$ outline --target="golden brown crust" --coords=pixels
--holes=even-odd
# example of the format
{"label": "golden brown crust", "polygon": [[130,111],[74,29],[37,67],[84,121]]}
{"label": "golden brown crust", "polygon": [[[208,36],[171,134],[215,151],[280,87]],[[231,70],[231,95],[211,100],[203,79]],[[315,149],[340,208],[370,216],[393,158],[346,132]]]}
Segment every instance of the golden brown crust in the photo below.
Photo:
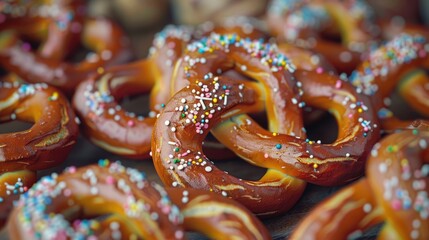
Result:
{"label": "golden brown crust", "polygon": [[429,133],[427,125],[420,125],[420,127],[391,134],[375,145],[371,152],[367,167],[367,177],[347,187],[318,205],[301,223],[294,232],[292,239],[341,239],[358,237],[367,229],[379,223],[384,222],[379,238],[396,239],[428,239],[429,231],[427,227],[429,223],[428,216],[429,212],[427,207],[428,197],[429,150],[428,145]]}
{"label": "golden brown crust", "polygon": [[0,116],[2,121],[10,121],[16,119],[23,121],[35,123],[30,129],[19,132],[6,133],[0,135],[0,145],[2,150],[0,166],[0,172],[7,172],[25,169],[32,170],[39,170],[54,166],[65,160],[68,153],[76,142],[78,131],[78,127],[74,113],[65,96],[55,89],[44,84],[18,84],[2,83],[0,87]]}
{"label": "golden brown crust", "polygon": [[429,112],[427,97],[429,92],[425,87],[429,82],[427,75],[422,69],[429,67],[429,56],[427,47],[427,40],[423,37],[419,35],[412,35],[404,33],[397,36],[382,46],[372,52],[366,60],[362,62],[358,68],[353,72],[349,79],[352,84],[356,87],[358,91],[368,95],[374,108],[377,113],[383,128],[387,130],[393,130],[397,128],[406,128],[412,121],[402,121],[395,117],[389,105],[391,93],[398,88],[401,95],[418,111],[427,116]]}
{"label": "golden brown crust", "polygon": [[[98,166],[94,165],[80,168],[69,167],[63,174],[44,177],[30,189],[26,195],[20,199],[9,220],[7,230],[11,239],[55,238],[64,237],[71,239],[81,237],[87,238],[94,237],[116,239],[184,239],[184,230],[196,230],[213,237],[221,236],[230,239],[237,237],[249,239],[270,239],[269,234],[259,220],[243,207],[228,199],[212,193],[190,189],[164,189],[158,184],[148,181],[142,173],[134,169],[124,167],[118,162],[111,163],[107,160],[100,160]],[[199,227],[194,226],[195,221],[199,223]]]}

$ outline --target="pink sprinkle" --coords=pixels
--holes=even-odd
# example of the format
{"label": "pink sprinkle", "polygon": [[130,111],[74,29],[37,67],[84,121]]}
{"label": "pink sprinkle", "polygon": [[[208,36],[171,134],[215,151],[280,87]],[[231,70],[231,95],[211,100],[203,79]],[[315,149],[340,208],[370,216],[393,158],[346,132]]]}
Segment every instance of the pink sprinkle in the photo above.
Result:
{"label": "pink sprinkle", "polygon": [[162,212],[166,214],[170,212],[170,206],[165,206],[162,208]]}
{"label": "pink sprinkle", "polygon": [[89,240],[98,240],[98,238],[96,236],[92,235],[87,238]]}
{"label": "pink sprinkle", "polygon": [[364,131],[368,131],[368,128],[366,127],[365,126]]}
{"label": "pink sprinkle", "polygon": [[316,69],[317,74],[318,73],[319,74],[323,73],[323,68],[319,67]]}
{"label": "pink sprinkle", "polygon": [[337,80],[336,83],[335,88],[337,89],[341,88],[342,84],[341,80]]}
{"label": "pink sprinkle", "polygon": [[174,48],[176,46],[175,42],[170,42],[167,44],[168,48]]}
{"label": "pink sprinkle", "polygon": [[64,196],[68,197],[71,196],[72,192],[70,189],[65,189],[63,193],[64,195]]}
{"label": "pink sprinkle", "polygon": [[426,56],[426,51],[423,49],[419,51],[419,56],[423,58],[424,57]]}
{"label": "pink sprinkle", "polygon": [[268,154],[266,152],[264,155],[264,158],[268,158]]}
{"label": "pink sprinkle", "polygon": [[127,123],[127,125],[131,127],[135,125],[135,122],[133,120],[129,120]]}
{"label": "pink sprinkle", "polygon": [[208,117],[210,119],[214,116],[211,114],[209,114]]}
{"label": "pink sprinkle", "polygon": [[71,166],[68,168],[68,172],[71,173],[75,173],[76,171],[76,167],[75,166]]}
{"label": "pink sprinkle", "polygon": [[396,199],[392,200],[391,204],[393,209],[396,210],[400,210],[401,208],[401,204],[400,200]]}
{"label": "pink sprinkle", "polygon": [[106,179],[106,183],[110,185],[113,185],[115,183],[115,179],[111,176],[107,176]]}
{"label": "pink sprinkle", "polygon": [[204,127],[204,129],[208,129],[209,125],[207,124],[205,124]]}
{"label": "pink sprinkle", "polygon": [[348,117],[351,118],[353,117],[353,114],[349,114]]}

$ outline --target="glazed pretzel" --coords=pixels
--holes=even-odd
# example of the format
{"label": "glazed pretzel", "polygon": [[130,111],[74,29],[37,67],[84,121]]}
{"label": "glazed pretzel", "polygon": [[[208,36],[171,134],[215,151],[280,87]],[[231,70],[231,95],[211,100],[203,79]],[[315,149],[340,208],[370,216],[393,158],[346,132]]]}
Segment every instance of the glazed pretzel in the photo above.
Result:
{"label": "glazed pretzel", "polygon": [[[189,69],[181,75],[191,77],[204,78],[209,74],[202,74],[227,69],[231,66],[240,69],[242,74],[253,77],[268,86],[268,91],[271,95],[267,101],[267,109],[270,132],[263,129],[249,117],[245,115],[235,116],[230,121],[226,121],[213,128],[212,132],[218,140],[227,146],[237,154],[253,164],[277,170],[306,181],[320,185],[339,185],[355,179],[363,174],[366,155],[379,136],[379,131],[377,127],[377,119],[367,99],[364,95],[357,94],[353,86],[341,80],[333,75],[329,75],[317,70],[321,65],[310,66],[306,61],[298,61],[296,66],[297,70],[295,74],[300,96],[287,95],[288,89],[282,90],[280,85],[294,86],[294,82],[286,82],[277,85],[267,76],[260,77],[259,69],[254,67],[255,63],[244,63],[240,57],[247,56],[241,52],[237,53],[233,37],[220,35],[211,37],[191,47],[186,56],[189,62],[195,63],[197,59],[211,59],[202,64],[182,65],[182,69]],[[307,105],[317,107],[332,112],[339,125],[339,134],[335,142],[331,144],[324,144],[308,139],[303,131],[303,125],[301,108]],[[250,47],[241,41],[237,41],[239,46]],[[263,51],[268,51],[261,45],[253,43]],[[254,53],[249,50],[252,57],[261,53]],[[360,142],[357,147],[352,141]],[[181,84],[188,82],[182,78]],[[276,91],[285,93],[276,95]],[[274,55],[279,54],[273,50]],[[275,50],[275,45],[270,47]],[[310,70],[310,72],[298,70]],[[247,41],[248,45],[253,45]]]}
{"label": "glazed pretzel", "polygon": [[343,239],[359,237],[365,230],[380,223],[384,222],[378,239],[425,239],[429,238],[428,217],[429,213],[428,202],[428,196],[429,150],[428,146],[429,138],[429,127],[420,129],[406,130],[388,136],[380,142],[376,144],[371,152],[366,171],[367,177],[345,188],[320,204],[299,224],[290,239]]}
{"label": "glazed pretzel", "polygon": [[77,45],[84,20],[85,7],[82,0],[48,0],[22,1],[12,0],[10,1],[3,1],[0,7],[0,32],[7,30],[15,32],[21,36],[29,39],[33,41],[42,41],[38,50],[38,55],[47,58],[60,61]]}
{"label": "glazed pretzel", "polygon": [[424,116],[429,116],[429,91],[427,88],[429,81],[427,75],[422,68],[429,68],[429,58],[426,39],[418,35],[401,34],[379,48],[373,51],[368,58],[352,74],[348,80],[356,87],[358,91],[368,95],[371,99],[372,104],[377,112],[382,124],[383,128],[389,130],[408,126],[410,122],[397,119],[393,114],[389,106],[389,98],[391,93],[397,88],[405,100],[416,110]]}
{"label": "glazed pretzel", "polygon": [[[119,62],[128,57],[128,41],[120,27],[111,21],[106,19],[93,19],[85,18],[83,24],[68,22],[69,23],[53,22],[54,26],[61,26],[65,25],[75,29],[73,35],[77,35],[80,43],[93,52],[88,54],[85,59],[77,63],[67,62],[65,59],[67,51],[73,49],[73,44],[67,45],[62,44],[69,44],[65,40],[61,43],[54,42],[63,39],[56,37],[55,33],[49,31],[47,39],[42,46],[42,53],[46,52],[46,54],[36,53],[29,44],[19,38],[18,34],[13,31],[6,31],[1,32],[3,41],[0,50],[0,65],[9,72],[14,73],[26,82],[35,83],[43,82],[57,87],[61,90],[69,94],[73,92],[78,83],[85,79],[98,70],[102,70],[105,65]],[[74,15],[80,15],[67,12],[65,19],[72,18],[66,21],[72,21]],[[39,8],[50,9],[49,6],[42,6]],[[23,21],[29,21],[24,17]],[[13,17],[10,21],[14,21]],[[71,3],[72,6],[76,3]],[[39,36],[32,36],[36,38]]]}
{"label": "glazed pretzel", "polygon": [[[207,38],[188,45],[188,50],[177,67],[180,71],[174,85],[178,90],[182,85],[191,84],[174,95],[159,116],[155,125],[152,141],[152,155],[158,174],[165,184],[205,189],[217,192],[237,200],[259,215],[280,213],[287,210],[294,204],[303,191],[305,183],[299,179],[295,179],[271,169],[260,179],[256,181],[247,181],[235,178],[216,168],[213,164],[205,155],[201,148],[201,143],[209,132],[216,124],[232,115],[249,112],[260,111],[267,107],[268,118],[276,120],[270,121],[270,127],[273,131],[300,134],[302,122],[295,124],[287,124],[295,119],[300,111],[297,105],[288,105],[284,99],[298,98],[299,89],[294,87],[293,76],[294,66],[285,55],[280,52],[275,45],[270,45],[246,39],[241,39],[235,35],[222,35],[214,34]],[[256,85],[250,82],[232,81],[225,77],[219,77],[213,74],[220,74],[230,70],[234,70],[261,83]],[[265,99],[266,103],[258,102]]]}
{"label": "glazed pretzel", "polygon": [[[372,18],[372,9],[362,0],[355,1],[331,0],[326,1],[312,0],[298,1],[294,0],[290,1],[286,0],[273,0],[268,9],[268,25],[273,34],[281,40],[293,43],[301,47],[312,49],[326,57],[337,69],[340,72],[351,73],[361,61],[361,56],[368,48],[370,44],[370,40],[374,39],[376,34],[372,29],[376,29],[375,24]],[[326,35],[339,35],[341,43],[336,43],[326,38],[322,33]]]}
{"label": "glazed pretzel", "polygon": [[[0,216],[0,222],[4,221],[10,209],[12,201],[17,199],[17,194],[25,190],[24,188],[32,185],[36,177],[33,171],[40,170],[55,166],[64,161],[77,139],[78,131],[78,127],[75,121],[75,116],[66,98],[57,90],[44,84],[23,84],[23,85],[7,83],[2,83],[0,87],[0,121],[11,121],[17,119],[28,122],[34,123],[30,129],[19,132],[0,134],[1,155],[0,172],[0,208],[3,210]],[[6,185],[11,187],[4,188]]]}
{"label": "glazed pretzel", "polygon": [[250,239],[269,239],[269,234],[259,220],[243,207],[228,199],[208,192],[199,191],[192,189],[164,189],[159,185],[146,179],[144,174],[134,169],[124,167],[118,162],[111,163],[107,160],[100,160],[98,166],[94,165],[77,169],[70,166],[63,174],[44,177],[20,199],[9,220],[7,230],[11,239],[33,238],[54,239],[61,238],[94,237],[116,239],[183,239],[185,230],[197,230],[212,237]]}

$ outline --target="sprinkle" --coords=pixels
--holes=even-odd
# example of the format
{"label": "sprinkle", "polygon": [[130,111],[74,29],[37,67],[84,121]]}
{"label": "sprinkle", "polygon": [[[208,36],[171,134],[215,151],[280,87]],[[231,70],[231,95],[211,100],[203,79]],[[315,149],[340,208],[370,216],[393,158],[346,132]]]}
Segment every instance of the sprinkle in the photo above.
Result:
{"label": "sprinkle", "polygon": [[281,149],[282,147],[282,145],[280,144],[276,144],[275,147],[277,149]]}

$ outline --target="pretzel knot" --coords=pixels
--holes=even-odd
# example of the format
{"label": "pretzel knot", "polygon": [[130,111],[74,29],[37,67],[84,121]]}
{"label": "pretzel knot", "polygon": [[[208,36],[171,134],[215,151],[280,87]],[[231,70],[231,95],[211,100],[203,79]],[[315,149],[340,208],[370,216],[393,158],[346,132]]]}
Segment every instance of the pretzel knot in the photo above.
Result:
{"label": "pretzel knot", "polygon": [[0,144],[1,148],[0,161],[0,207],[2,210],[0,217],[0,223],[5,220],[9,211],[12,206],[12,201],[17,199],[19,193],[24,192],[27,188],[33,184],[36,178],[34,171],[44,169],[58,165],[65,159],[77,140],[78,128],[74,113],[66,98],[57,90],[44,84],[13,84],[5,82],[0,85],[0,117],[1,121],[8,121],[19,120],[33,123],[30,129],[11,133],[0,134]]}
{"label": "pretzel knot", "polygon": [[93,165],[81,168],[69,167],[60,175],[55,174],[44,177],[29,190],[20,200],[12,213],[7,226],[8,233],[11,238],[30,238],[55,239],[70,238],[74,239],[85,238],[118,239],[183,239],[185,230],[198,231],[211,237],[229,237],[243,239],[265,239],[270,238],[268,232],[257,218],[242,206],[226,198],[212,193],[190,189],[164,189],[159,185],[148,180],[143,173],[135,169],[123,167],[119,162],[111,162],[107,160],[100,160],[98,165]]}
{"label": "pretzel knot", "polygon": [[427,39],[417,34],[411,35],[405,33],[399,35],[379,48],[374,50],[369,56],[352,74],[349,79],[352,84],[356,87],[358,91],[368,95],[371,99],[372,104],[377,112],[382,124],[382,127],[387,130],[392,130],[396,128],[403,128],[409,125],[411,121],[406,121],[400,120],[394,115],[390,106],[391,101],[389,97],[394,90],[398,89],[400,94],[407,102],[411,106],[425,117],[429,116],[429,91],[427,88],[429,81],[428,77],[423,68],[429,68],[429,63],[428,44]]}
{"label": "pretzel knot", "polygon": [[[189,84],[170,99],[156,121],[152,139],[152,154],[157,172],[165,184],[177,186],[200,188],[221,193],[239,201],[254,212],[262,215],[284,212],[295,203],[304,189],[304,180],[324,185],[340,184],[356,178],[363,173],[364,159],[371,145],[378,138],[378,130],[375,125],[376,119],[364,96],[358,96],[350,84],[340,82],[338,89],[334,88],[338,79],[332,76],[313,83],[306,79],[317,79],[324,75],[298,70],[295,66],[276,46],[239,38],[235,35],[214,35],[191,44],[178,67],[180,69],[175,82],[176,87]],[[235,178],[220,170],[206,157],[201,149],[201,143],[211,129],[214,135],[231,149],[250,163],[268,168],[267,173],[258,181],[247,181]],[[314,144],[305,140],[301,113],[301,109],[305,104],[302,99],[306,100],[312,97],[317,98],[311,104],[324,107],[335,113],[345,133],[340,133],[339,140],[331,145]],[[261,111],[265,109],[268,115],[270,132],[262,129],[247,116],[242,114]],[[224,76],[218,75],[232,69],[260,83],[231,80]],[[359,148],[354,149],[351,139],[359,141]],[[322,91],[313,90],[321,87],[328,92],[326,97]],[[328,97],[331,106],[322,105]],[[339,109],[334,110],[333,105]]]}
{"label": "pretzel knot", "polygon": [[[31,83],[47,83],[54,86],[70,95],[79,83],[98,70],[100,70],[106,65],[122,61],[129,56],[128,47],[128,41],[120,27],[110,20],[101,18],[93,19],[85,16],[85,6],[81,0],[72,0],[64,1],[57,0],[53,1],[30,1],[23,3],[19,1],[8,1],[2,9],[4,21],[0,22],[0,36],[2,40],[0,47],[0,66],[15,75],[9,75],[7,79],[11,81],[16,81],[16,76],[21,80]],[[90,51],[83,60],[75,62],[68,61],[79,45],[85,46]],[[33,49],[31,43],[41,43],[37,49]]]}
{"label": "pretzel knot", "polygon": [[345,188],[320,204],[303,220],[294,232],[292,239],[342,239],[358,237],[366,230],[378,224],[383,223],[379,238],[384,239],[427,239],[429,235],[428,181],[429,169],[429,150],[428,146],[429,136],[429,128],[423,127],[419,129],[405,130],[389,135],[374,146],[371,152],[366,171],[367,177]]}

